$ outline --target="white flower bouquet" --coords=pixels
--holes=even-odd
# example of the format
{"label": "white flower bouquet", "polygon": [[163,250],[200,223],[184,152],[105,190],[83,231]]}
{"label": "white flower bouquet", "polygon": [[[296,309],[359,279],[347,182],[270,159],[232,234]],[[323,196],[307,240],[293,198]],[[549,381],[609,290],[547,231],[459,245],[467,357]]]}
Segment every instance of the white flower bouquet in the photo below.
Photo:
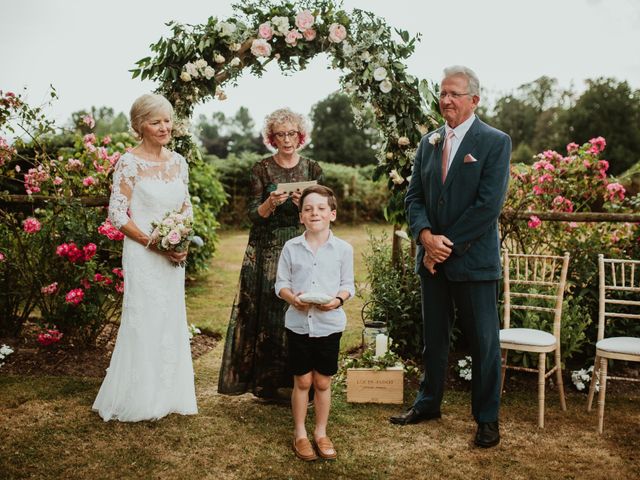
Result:
{"label": "white flower bouquet", "polygon": [[[194,235],[192,218],[176,211],[172,211],[167,213],[161,221],[153,221],[151,225],[153,229],[150,235],[150,243],[155,244],[159,250],[168,251],[182,252],[186,251]],[[181,262],[175,265],[184,267],[185,262]]]}

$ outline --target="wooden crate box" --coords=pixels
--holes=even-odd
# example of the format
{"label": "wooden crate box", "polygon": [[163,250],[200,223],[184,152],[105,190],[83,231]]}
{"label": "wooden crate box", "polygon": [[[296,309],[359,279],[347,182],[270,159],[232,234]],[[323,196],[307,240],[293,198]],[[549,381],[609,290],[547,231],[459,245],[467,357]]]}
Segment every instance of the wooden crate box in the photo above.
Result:
{"label": "wooden crate box", "polygon": [[353,368],[347,369],[347,401],[355,403],[380,403],[399,404],[403,403],[403,367],[399,366],[389,368],[382,370],[378,370],[370,368]]}

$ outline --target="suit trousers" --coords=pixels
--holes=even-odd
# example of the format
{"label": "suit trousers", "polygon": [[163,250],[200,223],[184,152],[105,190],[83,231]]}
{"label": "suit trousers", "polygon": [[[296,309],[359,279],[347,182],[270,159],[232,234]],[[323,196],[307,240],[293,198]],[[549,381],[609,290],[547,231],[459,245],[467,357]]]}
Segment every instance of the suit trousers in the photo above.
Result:
{"label": "suit trousers", "polygon": [[430,413],[439,411],[443,396],[448,363],[448,358],[451,330],[456,317],[471,346],[472,360],[472,413],[476,422],[493,422],[498,420],[500,400],[501,360],[499,337],[499,319],[497,307],[497,280],[487,281],[451,281],[447,279],[441,266],[434,276],[421,267],[420,274],[422,298],[423,333],[424,347],[423,351],[424,375],[413,408],[420,413]]}

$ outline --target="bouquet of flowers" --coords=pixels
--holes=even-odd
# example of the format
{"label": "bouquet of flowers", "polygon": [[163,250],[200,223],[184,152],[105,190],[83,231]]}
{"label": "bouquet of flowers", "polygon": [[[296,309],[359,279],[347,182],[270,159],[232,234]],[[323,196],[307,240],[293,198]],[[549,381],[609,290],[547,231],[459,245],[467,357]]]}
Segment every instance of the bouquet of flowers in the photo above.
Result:
{"label": "bouquet of flowers", "polygon": [[[161,221],[153,221],[151,225],[153,229],[150,236],[150,243],[156,244],[157,248],[164,251],[171,251],[182,252],[186,251],[194,235],[192,218],[176,211],[172,211],[167,213]],[[181,262],[175,266],[185,267],[185,262]]]}

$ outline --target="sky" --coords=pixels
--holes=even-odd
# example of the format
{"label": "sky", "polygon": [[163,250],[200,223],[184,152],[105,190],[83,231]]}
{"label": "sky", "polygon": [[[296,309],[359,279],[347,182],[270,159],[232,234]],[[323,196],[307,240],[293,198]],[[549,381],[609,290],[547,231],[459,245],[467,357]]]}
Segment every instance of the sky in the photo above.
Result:
{"label": "sky", "polygon": [[[348,12],[356,8],[369,11],[385,19],[390,26],[422,34],[422,39],[408,63],[409,74],[438,82],[444,67],[455,64],[467,65],[475,70],[480,79],[486,105],[543,75],[557,78],[561,87],[580,92],[585,88],[584,80],[604,76],[626,81],[635,89],[640,88],[640,2],[636,0],[461,0],[448,2],[427,0],[343,0],[343,8]],[[35,105],[46,101],[49,84],[56,88],[59,98],[46,112],[63,124],[74,111],[102,105],[127,113],[133,100],[140,95],[155,89],[155,83],[130,78],[136,61],[150,54],[149,45],[170,33],[165,23],[172,20],[192,24],[204,23],[210,15],[224,19],[233,15],[232,2],[224,0],[199,1],[194,0],[0,0],[1,23],[0,32],[0,91],[20,91],[27,86],[27,99]],[[314,104],[339,88],[339,72],[328,68],[327,57],[317,56],[304,71],[285,77],[274,64],[261,79],[245,73],[236,87],[225,89],[229,99],[222,102],[214,100],[196,107],[195,115],[222,111],[229,116],[245,105],[259,127],[268,113],[285,105],[306,115]]]}

